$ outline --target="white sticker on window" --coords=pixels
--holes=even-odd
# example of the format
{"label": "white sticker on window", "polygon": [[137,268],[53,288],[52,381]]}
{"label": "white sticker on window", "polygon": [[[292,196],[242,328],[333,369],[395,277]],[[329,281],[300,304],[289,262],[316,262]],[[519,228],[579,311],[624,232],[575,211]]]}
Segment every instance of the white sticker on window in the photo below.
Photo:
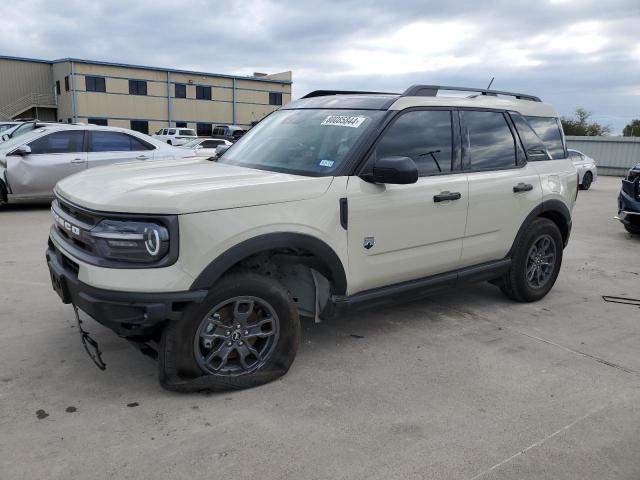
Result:
{"label": "white sticker on window", "polygon": [[320,160],[319,165],[319,166],[324,167],[331,167],[334,165],[334,161],[332,160],[322,159],[324,160]]}
{"label": "white sticker on window", "polygon": [[337,115],[328,115],[325,119],[320,125],[337,126],[341,126],[354,128],[358,128],[366,119],[366,117],[359,116]]}

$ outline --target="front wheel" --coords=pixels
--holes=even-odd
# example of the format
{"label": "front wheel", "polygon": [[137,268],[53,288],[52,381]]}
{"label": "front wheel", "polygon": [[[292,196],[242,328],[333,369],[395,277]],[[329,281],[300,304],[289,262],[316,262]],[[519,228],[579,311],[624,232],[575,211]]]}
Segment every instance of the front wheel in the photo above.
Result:
{"label": "front wheel", "polygon": [[295,358],[300,340],[300,323],[297,310],[288,292],[274,280],[254,273],[227,275],[216,284],[202,303],[193,305],[186,309],[181,320],[169,323],[163,332],[159,355],[159,375],[161,384],[167,389],[182,391],[220,391],[250,388],[275,380],[287,372]]}
{"label": "front wheel", "polygon": [[593,180],[593,176],[591,172],[586,172],[583,177],[582,182],[580,186],[580,189],[585,191],[589,189],[591,185]]}
{"label": "front wheel", "polygon": [[512,265],[500,283],[502,292],[511,299],[521,302],[529,302],[536,301],[542,298],[551,290],[558,276],[562,262],[563,248],[562,236],[556,224],[545,218],[537,218],[526,229],[516,246],[512,259]]}

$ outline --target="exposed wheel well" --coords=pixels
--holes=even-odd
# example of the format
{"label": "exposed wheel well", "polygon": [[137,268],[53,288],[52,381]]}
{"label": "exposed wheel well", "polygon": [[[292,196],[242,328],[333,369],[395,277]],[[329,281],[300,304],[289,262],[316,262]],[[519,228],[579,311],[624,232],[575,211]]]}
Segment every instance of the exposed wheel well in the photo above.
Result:
{"label": "exposed wheel well", "polygon": [[563,244],[566,246],[570,232],[568,223],[564,215],[557,211],[553,210],[551,211],[546,211],[542,213],[537,217],[546,218],[554,222],[559,229],[562,236]]}

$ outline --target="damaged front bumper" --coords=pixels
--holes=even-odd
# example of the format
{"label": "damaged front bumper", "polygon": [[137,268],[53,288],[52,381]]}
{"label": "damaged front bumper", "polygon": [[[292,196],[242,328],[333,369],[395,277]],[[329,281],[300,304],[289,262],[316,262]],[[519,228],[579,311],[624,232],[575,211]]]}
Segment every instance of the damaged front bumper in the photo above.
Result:
{"label": "damaged front bumper", "polygon": [[192,303],[200,303],[206,295],[206,291],[167,292],[153,293],[115,291],[95,288],[78,280],[78,264],[57,247],[50,241],[46,256],[53,288],[65,304],[73,304],[100,323],[116,332],[120,336],[133,339],[151,339],[166,320],[179,320],[186,306]]}
{"label": "damaged front bumper", "polygon": [[627,226],[640,229],[640,176],[632,176],[630,172],[628,177],[622,181],[622,187],[618,199],[618,214],[615,218]]}

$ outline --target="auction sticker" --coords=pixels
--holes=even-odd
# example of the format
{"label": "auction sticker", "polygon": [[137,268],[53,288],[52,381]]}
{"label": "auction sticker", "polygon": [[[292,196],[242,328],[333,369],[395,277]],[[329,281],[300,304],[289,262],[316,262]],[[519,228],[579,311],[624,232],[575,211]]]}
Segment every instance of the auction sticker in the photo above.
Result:
{"label": "auction sticker", "polygon": [[359,116],[337,115],[328,115],[325,119],[320,125],[335,126],[341,126],[345,127],[358,128],[366,119],[366,117]]}

